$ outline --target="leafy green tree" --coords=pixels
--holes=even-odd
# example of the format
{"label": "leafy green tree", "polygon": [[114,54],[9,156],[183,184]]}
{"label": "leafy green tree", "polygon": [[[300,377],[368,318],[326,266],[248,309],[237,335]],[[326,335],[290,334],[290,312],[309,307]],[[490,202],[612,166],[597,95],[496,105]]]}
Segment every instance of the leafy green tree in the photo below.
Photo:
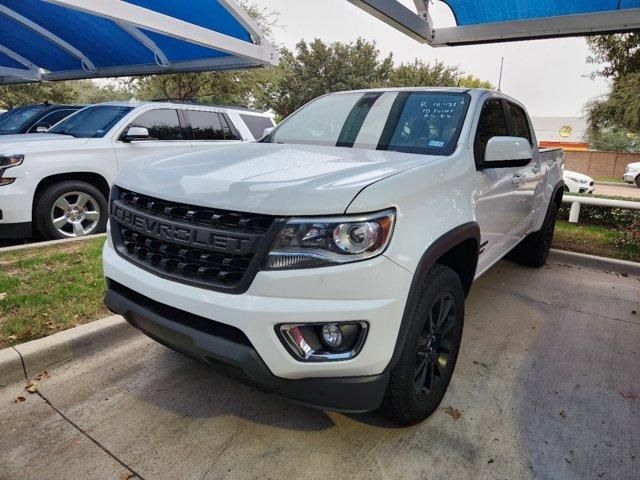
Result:
{"label": "leafy green tree", "polygon": [[491,90],[495,89],[494,85],[491,82],[482,80],[479,78],[472,75],[467,75],[461,77],[458,82],[458,86],[468,88],[481,88]]}
{"label": "leafy green tree", "polygon": [[640,139],[638,135],[623,129],[610,127],[605,129],[597,130],[592,130],[587,133],[587,140],[590,149],[601,151],[624,152],[640,152]]}
{"label": "leafy green tree", "polygon": [[112,84],[102,85],[90,80],[79,80],[77,81],[51,82],[28,83],[0,86],[0,108],[8,109],[27,104],[40,103],[47,101],[54,103],[94,103],[102,101],[123,99],[130,98],[130,94],[124,89]]}
{"label": "leafy green tree", "polygon": [[359,38],[355,42],[326,44],[317,38],[309,43],[303,40],[296,45],[296,53],[283,49],[281,53],[279,70],[271,83],[273,90],[264,96],[259,103],[264,107],[272,108],[280,117],[284,117],[318,96],[331,92],[387,85],[393,70],[393,61],[391,55],[381,58],[375,43]]}
{"label": "leafy green tree", "polygon": [[592,75],[607,78],[612,83],[608,94],[589,103],[586,108],[589,121],[589,128],[596,133],[608,129],[612,131],[631,131],[640,134],[640,33],[623,34],[592,37],[587,40],[593,54],[587,60],[592,63],[604,64],[603,68],[597,71]]}
{"label": "leafy green tree", "polygon": [[416,58],[413,62],[407,64],[403,63],[393,70],[388,81],[389,86],[399,87],[412,86],[416,87],[425,86],[435,86],[439,87],[452,86],[457,86],[461,76],[460,68],[453,66],[449,66],[437,60],[432,64]]}

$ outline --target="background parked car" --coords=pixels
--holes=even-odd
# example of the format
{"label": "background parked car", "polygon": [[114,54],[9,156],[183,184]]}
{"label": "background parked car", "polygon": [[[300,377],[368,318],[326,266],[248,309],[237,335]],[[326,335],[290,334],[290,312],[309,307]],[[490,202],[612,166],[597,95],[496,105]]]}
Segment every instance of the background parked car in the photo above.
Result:
{"label": "background parked car", "polygon": [[41,104],[27,105],[13,109],[0,116],[0,135],[6,135],[45,132],[54,125],[72,114],[85,107],[84,105],[57,105],[46,103]]}
{"label": "background parked car", "polygon": [[585,193],[589,194],[593,193],[594,189],[594,182],[593,178],[583,174],[576,172],[565,170],[563,175],[563,179],[565,184],[565,191],[572,193]]}
{"label": "background parked car", "polygon": [[640,162],[634,162],[636,163],[631,163],[627,165],[626,170],[623,176],[624,181],[630,183],[635,183],[640,189]]}
{"label": "background parked car", "polygon": [[47,239],[76,237],[104,231],[107,219],[107,200],[111,183],[121,166],[144,156],[167,156],[212,148],[216,146],[255,140],[262,137],[265,129],[274,125],[270,116],[264,113],[238,107],[205,106],[196,104],[147,102],[112,102],[87,107],[57,124],[46,133],[27,135],[13,135],[0,138],[0,238],[24,238],[36,233]]}

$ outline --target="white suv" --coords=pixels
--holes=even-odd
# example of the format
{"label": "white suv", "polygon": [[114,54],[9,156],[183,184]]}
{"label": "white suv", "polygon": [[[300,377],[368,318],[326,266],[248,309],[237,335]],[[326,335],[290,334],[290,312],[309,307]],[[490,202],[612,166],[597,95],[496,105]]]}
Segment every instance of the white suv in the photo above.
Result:
{"label": "white suv", "polygon": [[222,107],[180,103],[140,102],[111,102],[88,107],[62,121],[43,134],[10,135],[0,138],[0,238],[24,238],[36,233],[47,239],[76,237],[104,231],[107,219],[107,200],[110,186],[121,167],[133,160],[152,155],[169,155],[209,149],[215,146],[255,140],[263,136],[264,130],[274,125],[270,115],[238,107]]}

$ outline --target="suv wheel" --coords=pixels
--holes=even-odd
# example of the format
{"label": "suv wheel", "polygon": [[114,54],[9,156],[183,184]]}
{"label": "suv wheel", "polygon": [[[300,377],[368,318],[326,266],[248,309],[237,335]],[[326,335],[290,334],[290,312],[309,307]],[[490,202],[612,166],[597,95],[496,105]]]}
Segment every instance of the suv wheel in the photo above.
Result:
{"label": "suv wheel", "polygon": [[639,189],[640,187],[640,175],[638,175],[635,180],[636,185]]}
{"label": "suv wheel", "polygon": [[388,386],[381,408],[382,415],[394,421],[408,425],[419,423],[435,412],[443,398],[450,382],[458,356],[462,337],[464,317],[464,293],[460,279],[454,271],[442,265],[436,265],[428,274],[422,286],[419,299],[411,321],[406,342],[397,365],[392,369]]}
{"label": "suv wheel", "polygon": [[37,198],[34,211],[36,227],[41,236],[47,239],[54,239],[75,238],[102,232],[106,229],[107,213],[107,202],[102,192],[92,185],[82,181],[66,181],[47,187]]}

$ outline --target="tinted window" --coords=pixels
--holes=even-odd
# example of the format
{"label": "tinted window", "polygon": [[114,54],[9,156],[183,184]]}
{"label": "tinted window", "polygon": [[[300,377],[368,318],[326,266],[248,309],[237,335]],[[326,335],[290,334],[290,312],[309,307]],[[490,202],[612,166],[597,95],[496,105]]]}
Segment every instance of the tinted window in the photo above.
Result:
{"label": "tinted window", "polygon": [[502,100],[498,99],[492,99],[486,101],[483,106],[479,120],[474,147],[477,161],[483,161],[487,144],[492,137],[497,136],[508,136],[509,134],[503,108]]}
{"label": "tinted window", "polygon": [[43,124],[49,127],[53,126],[73,113],[77,111],[77,109],[60,109],[46,115],[44,117],[37,121],[36,125],[33,126],[30,131],[35,132],[38,125]]}
{"label": "tinted window", "polygon": [[241,118],[255,139],[259,139],[264,136],[264,129],[270,128],[274,126],[273,122],[270,118],[262,116],[253,115],[245,114],[240,114]]}
{"label": "tinted window", "polygon": [[9,111],[0,117],[0,133],[4,133],[4,134],[20,132],[21,128],[36,115],[48,107],[41,105],[33,105],[17,108]]}
{"label": "tinted window", "polygon": [[525,111],[520,107],[508,101],[508,107],[513,123],[514,130],[513,135],[517,137],[528,138],[530,145],[532,142],[531,135],[527,118]]}
{"label": "tinted window", "polygon": [[190,120],[194,140],[224,140],[225,138],[219,115],[215,112],[195,111],[188,111],[188,116]]}
{"label": "tinted window", "polygon": [[144,113],[134,120],[129,126],[146,128],[149,132],[150,138],[158,140],[183,140],[184,138],[177,111],[169,109],[161,109],[159,110],[154,110]]}
{"label": "tinted window", "polygon": [[65,119],[47,132],[52,133],[70,135],[79,138],[101,138],[105,136],[111,128],[133,109],[133,107],[112,105],[100,105],[96,106],[88,107]]}
{"label": "tinted window", "polygon": [[222,114],[219,114],[224,134],[226,140],[241,140],[235,129],[231,127],[230,122],[226,116]]}

